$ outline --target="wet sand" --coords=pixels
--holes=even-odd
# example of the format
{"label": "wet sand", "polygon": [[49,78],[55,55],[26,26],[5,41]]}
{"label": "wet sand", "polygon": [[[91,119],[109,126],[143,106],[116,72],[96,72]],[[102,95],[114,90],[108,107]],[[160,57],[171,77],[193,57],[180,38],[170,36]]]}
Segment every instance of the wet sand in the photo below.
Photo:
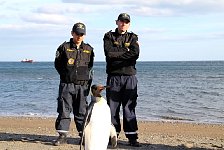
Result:
{"label": "wet sand", "polygon": [[[186,149],[193,150],[203,150],[224,149],[224,124],[207,124],[185,123],[181,122],[161,121],[157,122],[147,121],[139,121],[139,141],[143,147],[138,148],[134,148],[127,145],[128,143],[122,131],[120,135],[118,141],[118,147],[115,149],[124,150],[130,150],[134,149],[145,150],[182,150]],[[72,122],[69,134],[68,144],[61,146],[53,146],[52,141],[56,140],[58,135],[54,128],[55,118],[24,117],[0,117],[0,150],[79,150],[79,139],[78,134],[76,130],[74,122]],[[109,145],[108,149],[111,149]]]}

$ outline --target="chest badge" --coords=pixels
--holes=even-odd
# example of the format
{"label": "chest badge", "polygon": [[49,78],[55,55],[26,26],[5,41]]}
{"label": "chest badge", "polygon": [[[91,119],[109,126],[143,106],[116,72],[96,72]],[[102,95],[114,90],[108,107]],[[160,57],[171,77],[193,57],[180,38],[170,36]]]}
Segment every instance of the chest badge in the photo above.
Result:
{"label": "chest badge", "polygon": [[118,46],[119,44],[119,42],[115,41],[114,40],[114,44]]}
{"label": "chest badge", "polygon": [[130,43],[124,43],[125,47],[129,47],[130,45]]}
{"label": "chest badge", "polygon": [[74,64],[74,60],[75,59],[72,58],[68,59],[68,63],[69,65],[73,65]]}

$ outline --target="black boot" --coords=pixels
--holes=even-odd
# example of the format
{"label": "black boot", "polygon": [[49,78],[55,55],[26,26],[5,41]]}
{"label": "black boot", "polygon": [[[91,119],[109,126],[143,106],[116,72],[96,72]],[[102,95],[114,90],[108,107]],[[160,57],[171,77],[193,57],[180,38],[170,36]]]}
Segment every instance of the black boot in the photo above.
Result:
{"label": "black boot", "polygon": [[140,143],[136,140],[138,139],[129,139],[129,145],[135,147],[141,147]]}
{"label": "black boot", "polygon": [[53,144],[54,146],[58,146],[63,144],[67,144],[67,138],[66,140],[67,136],[65,133],[59,133],[59,137],[57,139]]}

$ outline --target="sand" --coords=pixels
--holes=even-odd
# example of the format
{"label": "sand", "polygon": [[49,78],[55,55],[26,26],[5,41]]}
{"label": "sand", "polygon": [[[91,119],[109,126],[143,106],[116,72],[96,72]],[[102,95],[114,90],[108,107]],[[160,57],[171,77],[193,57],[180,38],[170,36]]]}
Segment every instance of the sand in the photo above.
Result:
{"label": "sand", "polygon": [[[118,146],[116,149],[123,150],[130,150],[134,149],[145,150],[182,150],[186,149],[193,150],[199,149],[198,150],[224,149],[224,124],[207,124],[185,123],[181,122],[161,121],[156,122],[148,121],[139,121],[139,141],[143,147],[138,148],[134,148],[127,145],[128,143],[122,131],[119,137]],[[74,122],[72,122],[71,126],[68,140],[68,144],[60,146],[53,146],[52,141],[56,140],[58,135],[55,130],[54,127],[55,118],[26,117],[0,117],[0,150],[79,150],[79,144],[78,146],[79,139],[78,134],[76,130]],[[110,145],[107,149],[111,149]]]}

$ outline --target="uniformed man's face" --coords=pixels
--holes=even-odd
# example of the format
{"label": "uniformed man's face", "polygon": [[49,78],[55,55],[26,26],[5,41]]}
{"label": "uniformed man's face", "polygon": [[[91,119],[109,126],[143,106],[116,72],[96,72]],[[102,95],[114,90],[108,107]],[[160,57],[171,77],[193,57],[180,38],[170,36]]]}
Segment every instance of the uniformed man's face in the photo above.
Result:
{"label": "uniformed man's face", "polygon": [[81,44],[84,39],[85,35],[83,34],[78,34],[74,32],[71,33],[73,37],[73,41],[74,43],[79,45],[80,44]]}
{"label": "uniformed man's face", "polygon": [[129,29],[130,23],[130,22],[126,20],[122,20],[121,22],[121,20],[117,20],[116,23],[118,26],[118,31],[121,33],[125,32]]}

